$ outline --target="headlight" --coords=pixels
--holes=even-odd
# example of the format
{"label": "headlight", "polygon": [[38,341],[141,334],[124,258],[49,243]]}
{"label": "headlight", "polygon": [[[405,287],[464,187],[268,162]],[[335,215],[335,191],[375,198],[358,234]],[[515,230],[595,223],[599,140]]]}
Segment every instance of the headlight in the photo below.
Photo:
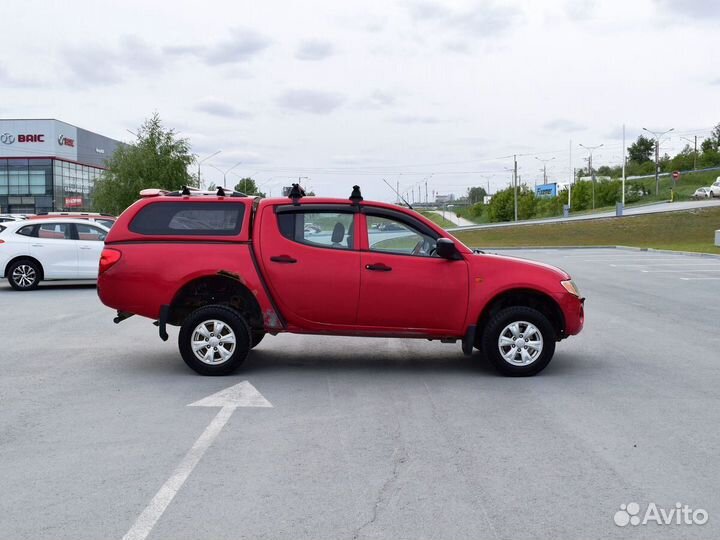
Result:
{"label": "headlight", "polygon": [[565,281],[561,281],[561,285],[565,288],[566,291],[575,296],[580,297],[579,291],[573,280],[567,280]]}

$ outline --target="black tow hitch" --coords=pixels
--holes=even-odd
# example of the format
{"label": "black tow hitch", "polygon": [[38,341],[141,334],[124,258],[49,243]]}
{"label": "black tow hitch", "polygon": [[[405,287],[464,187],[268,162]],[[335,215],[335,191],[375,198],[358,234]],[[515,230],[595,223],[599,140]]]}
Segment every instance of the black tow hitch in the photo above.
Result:
{"label": "black tow hitch", "polygon": [[133,316],[135,314],[133,313],[118,310],[117,315],[113,320],[114,323],[117,324]]}

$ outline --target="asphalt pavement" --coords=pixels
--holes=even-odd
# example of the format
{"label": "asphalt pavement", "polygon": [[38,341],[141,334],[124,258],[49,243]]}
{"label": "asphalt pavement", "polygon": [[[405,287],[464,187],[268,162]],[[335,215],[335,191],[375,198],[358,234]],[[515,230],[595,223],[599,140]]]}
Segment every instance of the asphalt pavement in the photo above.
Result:
{"label": "asphalt pavement", "polygon": [[[553,361],[541,375],[524,379],[501,378],[479,355],[464,358],[458,345],[409,340],[284,335],[265,339],[235,376],[216,378],[200,377],[186,367],[177,352],[175,328],[163,343],[151,322],[136,317],[114,326],[111,311],[100,304],[92,285],[42,285],[38,291],[17,293],[0,284],[0,304],[3,308],[0,391],[0,539],[122,539],[165,496],[163,511],[145,532],[148,539],[328,539],[717,538],[720,534],[720,469],[718,462],[720,411],[720,259],[609,249],[508,251],[514,255],[550,262],[571,271],[588,303],[585,332],[560,343]],[[631,502],[672,510],[677,502],[708,512],[706,525],[615,525],[613,517]],[[247,380],[273,407],[243,407],[228,411],[229,420],[209,437],[220,408],[186,406]]]}

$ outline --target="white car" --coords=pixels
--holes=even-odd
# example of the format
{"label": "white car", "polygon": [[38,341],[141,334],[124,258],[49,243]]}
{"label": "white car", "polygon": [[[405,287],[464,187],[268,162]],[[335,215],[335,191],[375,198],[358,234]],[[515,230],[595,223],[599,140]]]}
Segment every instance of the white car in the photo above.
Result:
{"label": "white car", "polygon": [[710,197],[720,197],[720,177],[718,177],[714,183],[710,186]]}
{"label": "white car", "polygon": [[0,226],[0,277],[7,277],[10,284],[15,290],[30,290],[36,288],[40,280],[85,279],[97,279],[99,260],[109,228],[96,223],[92,223],[87,220],[60,218],[50,218],[41,220],[4,222]]}
{"label": "white car", "polygon": [[702,187],[697,189],[696,189],[692,196],[693,199],[697,199],[708,198],[711,196],[711,188],[709,187]]}

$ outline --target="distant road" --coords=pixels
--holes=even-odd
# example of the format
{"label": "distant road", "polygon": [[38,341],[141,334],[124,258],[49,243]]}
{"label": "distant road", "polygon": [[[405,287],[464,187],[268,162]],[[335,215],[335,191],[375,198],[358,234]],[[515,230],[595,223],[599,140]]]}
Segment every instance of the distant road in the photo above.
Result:
{"label": "distant road", "polygon": [[[687,210],[698,208],[720,207],[720,199],[711,199],[707,200],[689,201],[671,203],[667,202],[627,208],[623,212],[624,216],[669,212]],[[529,220],[514,222],[505,222],[479,225],[475,224],[468,226],[462,226],[446,229],[449,231],[473,230],[518,225],[526,225],[552,223],[570,221],[600,219],[615,216],[615,210],[598,213],[578,215],[566,218],[560,217]]]}
{"label": "distant road", "polygon": [[447,210],[445,212],[437,210],[429,210],[431,212],[444,217],[446,219],[453,222],[457,225],[461,227],[472,226],[477,225],[473,222],[464,218],[460,217],[455,213]]}

